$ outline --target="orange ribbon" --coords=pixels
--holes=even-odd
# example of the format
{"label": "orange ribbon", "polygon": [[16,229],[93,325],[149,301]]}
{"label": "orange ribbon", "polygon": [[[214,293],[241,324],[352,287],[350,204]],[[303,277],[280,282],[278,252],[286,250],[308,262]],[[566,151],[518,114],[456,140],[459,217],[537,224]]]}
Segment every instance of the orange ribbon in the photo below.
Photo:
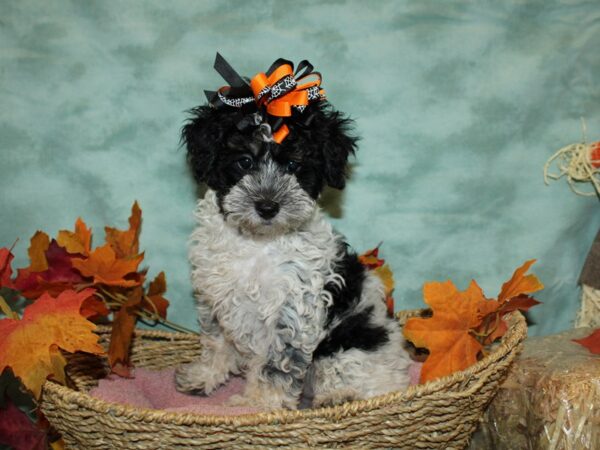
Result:
{"label": "orange ribbon", "polygon": [[282,124],[277,130],[272,133],[273,140],[278,144],[282,144],[280,143],[288,136],[289,132],[289,128],[284,124]]}
{"label": "orange ribbon", "polygon": [[[250,83],[258,107],[266,105],[267,114],[278,117],[290,117],[292,114],[292,107],[306,107],[310,102],[309,93],[309,89],[315,87],[320,87],[321,79],[320,74],[314,73],[309,74],[297,80],[294,77],[293,68],[288,64],[283,64],[276,69],[268,76],[263,72],[256,74],[252,79]],[[288,127],[283,123],[273,134],[273,138],[277,143],[281,143],[289,133]],[[320,98],[324,97],[325,91],[319,88],[317,91]],[[300,85],[301,81],[311,77],[317,78]],[[286,92],[278,96],[279,92]]]}

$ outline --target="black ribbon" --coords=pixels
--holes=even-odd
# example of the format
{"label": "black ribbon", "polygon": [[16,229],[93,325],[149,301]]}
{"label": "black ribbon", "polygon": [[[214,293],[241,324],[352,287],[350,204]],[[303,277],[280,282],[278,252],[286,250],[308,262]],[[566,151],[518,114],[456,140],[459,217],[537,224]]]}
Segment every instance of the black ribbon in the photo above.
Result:
{"label": "black ribbon", "polygon": [[214,68],[228,83],[230,85],[224,88],[221,96],[218,96],[219,92],[204,90],[205,94],[209,103],[216,107],[231,106],[236,106],[222,101],[222,97],[230,97],[233,99],[243,99],[244,103],[250,103],[250,101],[254,101],[252,90],[248,82],[236,72],[226,60],[217,52],[214,64]]}

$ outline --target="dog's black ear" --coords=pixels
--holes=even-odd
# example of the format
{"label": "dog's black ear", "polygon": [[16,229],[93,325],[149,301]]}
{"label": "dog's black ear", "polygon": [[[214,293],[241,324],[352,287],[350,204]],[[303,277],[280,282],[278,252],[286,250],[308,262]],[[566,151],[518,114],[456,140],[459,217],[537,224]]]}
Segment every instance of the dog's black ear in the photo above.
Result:
{"label": "dog's black ear", "polygon": [[218,153],[224,132],[224,124],[222,120],[221,115],[216,109],[208,105],[204,105],[195,108],[190,111],[191,116],[188,122],[182,129],[181,136],[181,141],[187,146],[187,158],[196,179],[199,183],[206,183],[210,174],[216,163]]}
{"label": "dog's black ear", "polygon": [[352,134],[354,122],[339,112],[328,108],[323,110],[323,120],[321,125],[325,127],[324,132],[325,140],[322,147],[324,162],[324,174],[327,184],[332,187],[338,189],[344,189],[347,176],[347,167],[348,157],[355,154],[358,138]]}

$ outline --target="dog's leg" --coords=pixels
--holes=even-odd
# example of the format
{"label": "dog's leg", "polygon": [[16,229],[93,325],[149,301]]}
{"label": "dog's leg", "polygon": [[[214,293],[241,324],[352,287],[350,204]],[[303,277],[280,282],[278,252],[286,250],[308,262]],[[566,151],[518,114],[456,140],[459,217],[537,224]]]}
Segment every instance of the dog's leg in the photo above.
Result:
{"label": "dog's leg", "polygon": [[322,338],[323,328],[318,324],[323,312],[317,309],[311,311],[303,310],[301,315],[296,308],[299,302],[290,301],[287,308],[283,310],[278,322],[273,329],[272,339],[263,355],[258,355],[250,361],[247,374],[247,385],[243,396],[232,399],[230,403],[240,405],[258,405],[265,409],[276,409],[280,408],[297,409],[307,370],[312,361],[312,355],[316,347]]}
{"label": "dog's leg", "polygon": [[355,348],[341,351],[331,356],[315,360],[311,367],[309,376],[310,384],[309,389],[313,398],[313,407],[331,406],[353,400],[365,399],[392,391],[404,390],[409,384],[408,368],[410,361],[407,353],[403,348],[403,341],[400,329],[396,324],[390,323],[388,328],[390,341],[374,352],[360,350]]}
{"label": "dog's leg", "polygon": [[176,386],[179,391],[210,394],[214,389],[228,380],[230,373],[236,374],[240,372],[239,364],[241,358],[238,352],[231,343],[226,340],[217,322],[210,317],[210,310],[208,306],[200,305],[199,310],[199,319],[203,334],[201,337],[202,351],[200,358],[193,362],[179,366],[176,371]]}
{"label": "dog's leg", "polygon": [[235,396],[230,399],[229,404],[239,406],[253,406],[268,410],[284,408],[291,409],[297,409],[303,385],[304,378],[311,361],[312,353],[308,353],[288,345],[281,354],[272,357],[267,361],[258,357],[250,362],[247,374],[247,384],[243,396]]}
{"label": "dog's leg", "polygon": [[337,318],[323,343],[327,351],[316,356],[310,369],[305,388],[313,398],[313,407],[329,406],[352,400],[363,399],[393,391],[405,389],[409,382],[408,369],[411,360],[404,348],[404,341],[400,327],[394,319],[388,317],[384,300],[385,296],[381,280],[375,275],[368,273],[363,282],[360,301],[351,308],[347,309],[343,316]]}
{"label": "dog's leg", "polygon": [[201,337],[202,351],[200,358],[193,362],[179,366],[176,370],[175,376],[177,389],[182,392],[210,394],[215,389],[228,380],[230,373],[239,374],[239,369],[238,365],[239,355],[237,351],[231,344],[227,342],[223,335],[205,335]]}

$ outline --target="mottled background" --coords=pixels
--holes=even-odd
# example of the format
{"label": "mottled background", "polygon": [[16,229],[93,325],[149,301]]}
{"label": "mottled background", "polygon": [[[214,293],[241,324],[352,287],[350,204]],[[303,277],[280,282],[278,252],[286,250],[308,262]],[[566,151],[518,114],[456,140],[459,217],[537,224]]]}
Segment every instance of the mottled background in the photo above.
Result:
{"label": "mottled background", "polygon": [[562,181],[547,187],[543,184],[542,165],[559,147],[582,140],[580,117],[588,119],[588,140],[600,140],[600,9],[597,1],[462,2],[336,1],[155,1],[139,2],[0,1],[0,245],[11,245],[18,236],[16,267],[25,265],[28,238],[39,228],[53,234],[82,216],[102,240],[104,224],[125,227],[133,199],[138,199],[144,212],[142,242],[151,276],[164,268],[168,277],[171,320],[196,328],[185,243],[192,228],[196,189],[186,168],[184,151],[179,147],[179,132],[189,108],[204,102],[203,91],[223,85],[212,64],[217,49],[242,73],[250,76],[267,68],[278,56],[298,61],[307,57],[323,75],[329,101],[355,118],[362,140],[351,180],[342,196],[327,194],[331,218],[356,249],[363,250],[384,240],[383,253],[397,276],[397,309],[422,306],[421,289],[423,281],[453,279],[461,289],[474,277],[491,297],[522,261],[538,257],[535,269],[547,287],[538,297],[546,304],[533,311],[533,334],[544,334],[569,327],[579,302],[578,273],[600,222],[598,199],[576,197]]}

